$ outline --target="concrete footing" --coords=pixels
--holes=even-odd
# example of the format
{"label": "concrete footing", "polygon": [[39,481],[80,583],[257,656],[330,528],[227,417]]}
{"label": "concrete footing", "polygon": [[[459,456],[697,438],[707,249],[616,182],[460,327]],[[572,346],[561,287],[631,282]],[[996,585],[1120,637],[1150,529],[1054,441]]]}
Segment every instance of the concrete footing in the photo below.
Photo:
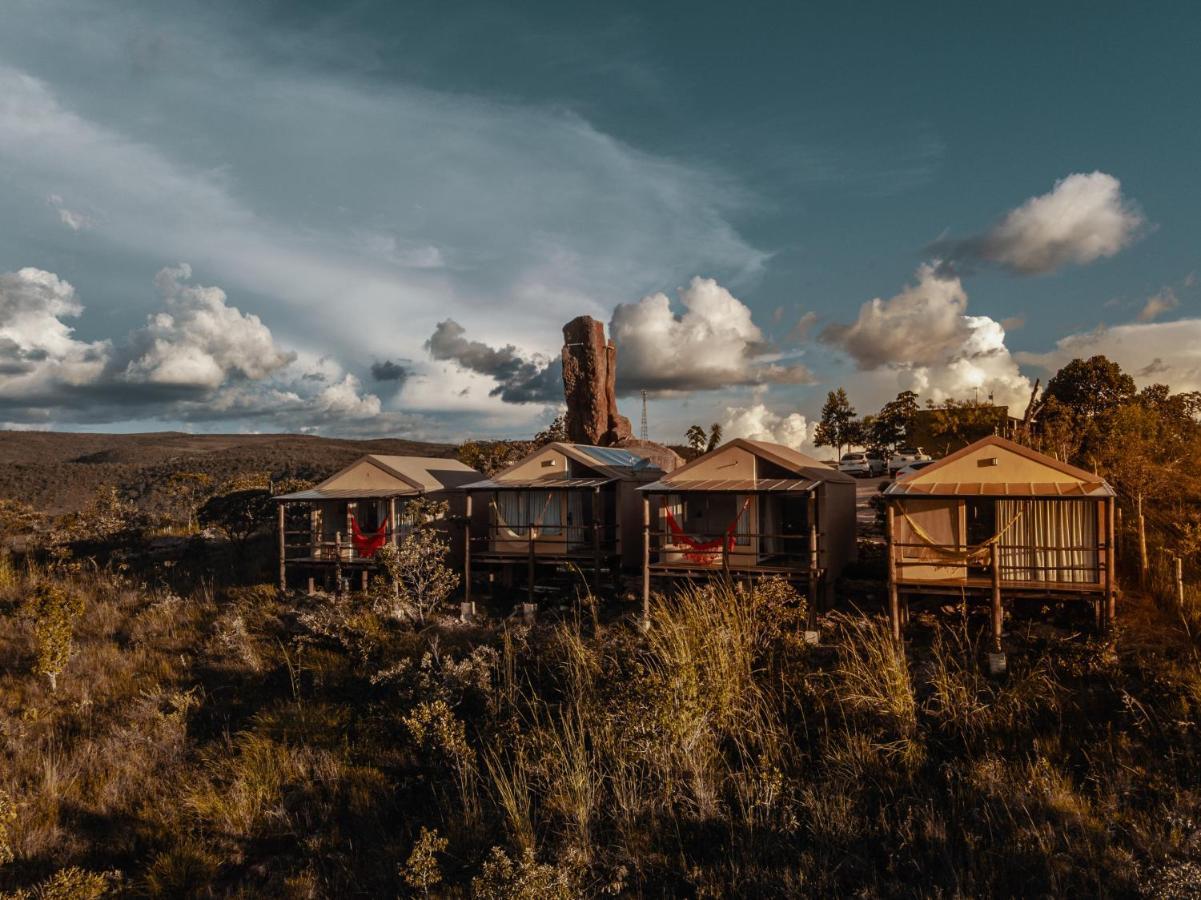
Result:
{"label": "concrete footing", "polygon": [[1000,676],[1006,674],[1007,670],[1007,655],[1003,652],[990,652],[986,654],[986,664],[988,673],[993,676]]}

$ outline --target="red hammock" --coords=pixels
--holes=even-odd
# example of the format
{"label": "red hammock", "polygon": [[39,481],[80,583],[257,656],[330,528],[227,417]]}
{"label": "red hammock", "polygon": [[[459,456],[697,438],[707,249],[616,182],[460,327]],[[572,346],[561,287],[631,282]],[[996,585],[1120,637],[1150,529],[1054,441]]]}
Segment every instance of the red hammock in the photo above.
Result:
{"label": "red hammock", "polygon": [[735,549],[736,541],[735,534],[738,522],[750,502],[748,498],[726,530],[724,537],[701,542],[687,535],[679,526],[670,510],[664,506],[663,510],[675,544],[681,544],[688,548],[683,554],[686,559],[700,564],[711,565],[716,561],[721,552],[724,542],[727,554]]}
{"label": "red hammock", "polygon": [[351,518],[352,542],[358,556],[362,558],[371,558],[387,541],[388,519],[386,518],[377,531],[366,535],[361,531],[356,519],[352,514]]}

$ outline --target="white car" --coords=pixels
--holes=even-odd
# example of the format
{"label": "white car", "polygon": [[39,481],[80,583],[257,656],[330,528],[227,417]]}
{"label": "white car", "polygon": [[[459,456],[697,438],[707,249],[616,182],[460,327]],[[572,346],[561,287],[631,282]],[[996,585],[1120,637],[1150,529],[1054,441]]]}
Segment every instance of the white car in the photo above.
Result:
{"label": "white car", "polygon": [[888,463],[888,471],[890,475],[896,475],[899,470],[914,462],[930,461],[931,457],[923,452],[921,447],[903,446],[897,449]]}
{"label": "white car", "polygon": [[871,456],[865,452],[848,452],[842,456],[838,466],[839,471],[857,477],[870,477],[884,474],[887,469],[883,459]]}
{"label": "white car", "polygon": [[894,473],[894,477],[900,479],[912,474],[928,466],[933,464],[934,460],[930,459],[925,459],[911,462],[903,466]]}

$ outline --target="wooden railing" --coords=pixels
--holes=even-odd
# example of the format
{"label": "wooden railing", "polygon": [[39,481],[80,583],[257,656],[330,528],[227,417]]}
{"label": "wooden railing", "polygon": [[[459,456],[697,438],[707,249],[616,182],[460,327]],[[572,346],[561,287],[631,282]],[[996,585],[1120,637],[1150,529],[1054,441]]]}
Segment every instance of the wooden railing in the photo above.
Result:
{"label": "wooden railing", "polygon": [[[664,554],[680,554],[686,558],[685,565],[692,562],[696,567],[729,570],[753,569],[761,567],[766,559],[771,559],[771,568],[799,571],[818,570],[822,568],[824,556],[824,534],[811,527],[808,533],[742,532],[717,534],[704,532],[646,528],[645,532],[650,556],[658,556],[650,565],[671,565],[663,559]],[[681,536],[699,544],[719,543],[713,550],[698,550],[678,541]],[[753,557],[754,562],[748,562],[746,557]],[[686,559],[698,555],[701,559]]]}
{"label": "wooden railing", "polygon": [[[990,582],[995,568],[1002,583],[1031,582],[1099,587],[1105,584],[1107,557],[1104,544],[1086,546],[1064,545],[1039,546],[1030,544],[1016,545],[979,544],[975,545],[937,544],[922,542],[891,542],[889,549],[891,567],[896,569],[896,581],[915,583],[942,579],[905,579],[903,569],[916,567],[962,569],[965,580],[969,580],[968,570],[981,570],[980,583]],[[1096,554],[1096,562],[1084,565],[1028,562],[1035,553],[1058,553],[1063,552]],[[1048,575],[1073,572],[1086,573],[1091,577],[1084,580],[1044,577]],[[925,556],[906,555],[905,550],[925,551]],[[1011,561],[1014,556],[1022,557],[1020,562]],[[1015,577],[1022,572],[1025,577]]]}

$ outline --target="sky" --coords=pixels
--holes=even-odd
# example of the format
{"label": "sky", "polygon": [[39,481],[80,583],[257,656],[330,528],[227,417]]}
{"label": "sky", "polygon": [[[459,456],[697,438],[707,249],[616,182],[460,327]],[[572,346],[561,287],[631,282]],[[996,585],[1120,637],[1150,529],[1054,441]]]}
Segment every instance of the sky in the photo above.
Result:
{"label": "sky", "polygon": [[824,4],[257,2],[156,3],[131,0],[0,0],[0,425],[99,431],[288,431],[443,440],[531,436],[559,411],[561,326],[582,313],[604,321],[618,348],[620,409],[637,424],[646,390],[651,438],[678,443],[689,424],[721,423],[726,432],[807,447],[826,392],[843,385],[862,414],[910,388],[930,402],[992,397],[1021,411],[1034,385],[1073,357],[1107,353],[1140,382],[1201,390],[1201,178],[1201,116],[1196,115],[1201,11],[1187,4]]}

